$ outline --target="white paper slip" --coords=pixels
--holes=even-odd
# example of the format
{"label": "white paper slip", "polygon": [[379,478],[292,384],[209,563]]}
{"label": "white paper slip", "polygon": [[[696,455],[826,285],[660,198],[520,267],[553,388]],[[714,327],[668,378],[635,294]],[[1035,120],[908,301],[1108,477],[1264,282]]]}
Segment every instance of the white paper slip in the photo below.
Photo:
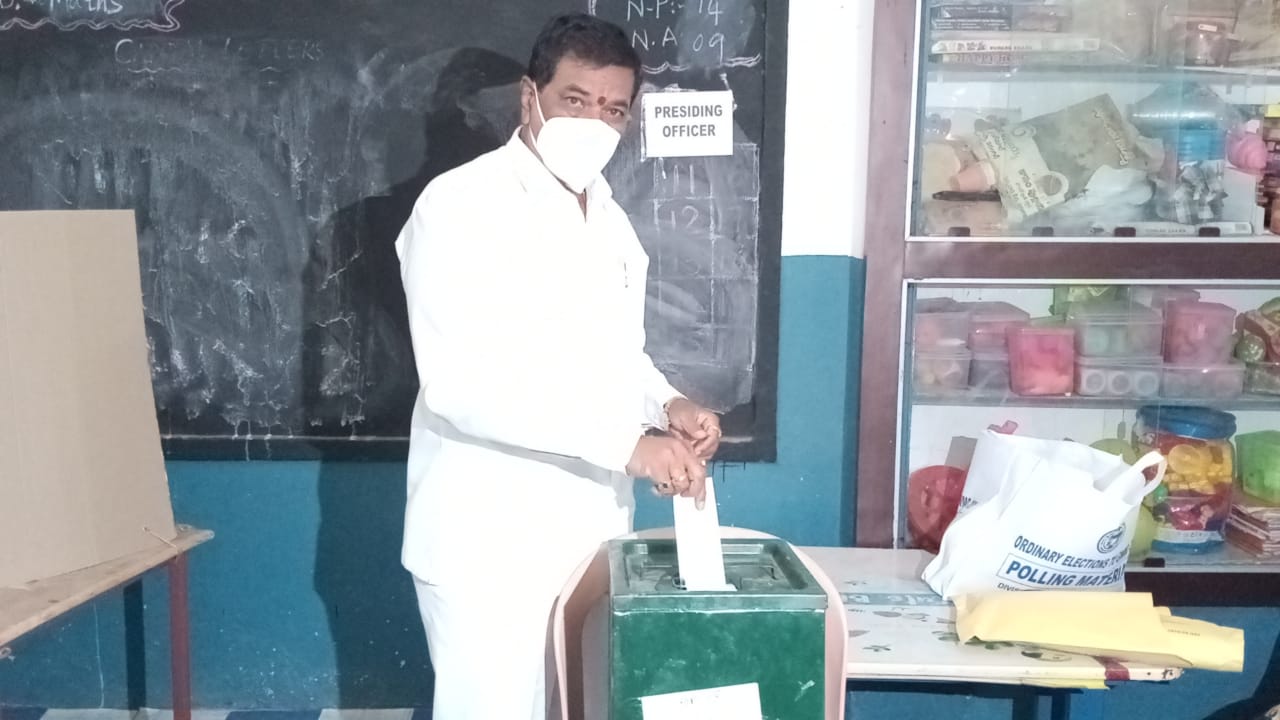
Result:
{"label": "white paper slip", "polygon": [[717,508],[713,480],[709,475],[706,481],[706,499],[702,510],[697,509],[694,499],[680,496],[674,497],[674,521],[679,573],[687,591],[713,591],[736,590],[733,586],[726,583]]}
{"label": "white paper slip", "polygon": [[682,91],[650,92],[642,96],[642,153],[645,158],[678,157],[727,156],[733,155],[733,119],[734,107],[732,91]]}
{"label": "white paper slip", "polygon": [[758,687],[756,683],[641,697],[642,720],[763,720]]}

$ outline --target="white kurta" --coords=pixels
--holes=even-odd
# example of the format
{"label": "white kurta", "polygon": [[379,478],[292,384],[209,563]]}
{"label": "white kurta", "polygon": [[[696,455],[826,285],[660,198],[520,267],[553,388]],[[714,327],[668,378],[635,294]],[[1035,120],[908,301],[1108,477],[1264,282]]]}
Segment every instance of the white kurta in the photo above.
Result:
{"label": "white kurta", "polygon": [[[408,493],[402,561],[423,587],[509,594],[511,604],[529,603],[544,623],[557,590],[574,567],[603,540],[629,531],[634,500],[624,469],[643,430],[662,421],[662,405],[677,394],[644,352],[644,305],[648,260],[630,223],[601,176],[589,186],[585,218],[577,199],[555,179],[516,135],[504,146],[435,179],[425,190],[396,243],[408,305],[415,360],[421,386],[413,414],[408,470]],[[437,676],[437,716],[443,720],[474,715],[440,715],[441,658],[432,650]],[[442,621],[423,608],[429,637]]]}

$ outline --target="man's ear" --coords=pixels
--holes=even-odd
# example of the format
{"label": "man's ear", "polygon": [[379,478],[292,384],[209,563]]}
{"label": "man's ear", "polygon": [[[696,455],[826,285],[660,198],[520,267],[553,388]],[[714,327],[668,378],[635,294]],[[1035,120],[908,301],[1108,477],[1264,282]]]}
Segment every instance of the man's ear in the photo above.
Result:
{"label": "man's ear", "polygon": [[534,97],[536,90],[536,85],[532,79],[527,76],[523,76],[520,82],[520,121],[522,126],[530,126],[532,116],[535,114]]}

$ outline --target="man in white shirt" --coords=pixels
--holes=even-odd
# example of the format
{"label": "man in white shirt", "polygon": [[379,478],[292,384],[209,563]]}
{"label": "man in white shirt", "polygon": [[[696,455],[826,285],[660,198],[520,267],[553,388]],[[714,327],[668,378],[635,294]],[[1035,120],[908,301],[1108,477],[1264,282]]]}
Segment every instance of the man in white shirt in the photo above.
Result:
{"label": "man in white shirt", "polygon": [[718,417],[677,393],[645,354],[643,319],[648,258],[601,173],[625,130],[640,83],[641,62],[620,29],[587,14],[555,17],[538,36],[521,90],[521,127],[506,145],[435,179],[425,190],[397,241],[420,387],[412,420],[403,562],[414,577],[435,675],[435,720],[542,720],[547,709],[544,663],[549,615],[556,596],[573,569],[603,541],[631,530],[633,477],[649,477],[657,494],[704,498],[706,464],[720,444]]}

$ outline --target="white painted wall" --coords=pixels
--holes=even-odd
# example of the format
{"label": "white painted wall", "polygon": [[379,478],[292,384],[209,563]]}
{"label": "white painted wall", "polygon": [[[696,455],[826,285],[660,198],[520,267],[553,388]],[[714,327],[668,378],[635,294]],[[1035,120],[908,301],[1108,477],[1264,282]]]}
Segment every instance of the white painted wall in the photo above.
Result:
{"label": "white painted wall", "polygon": [[871,80],[873,0],[791,0],[789,22],[784,172],[783,221],[781,243],[782,255],[834,255],[864,257],[864,230]]}

